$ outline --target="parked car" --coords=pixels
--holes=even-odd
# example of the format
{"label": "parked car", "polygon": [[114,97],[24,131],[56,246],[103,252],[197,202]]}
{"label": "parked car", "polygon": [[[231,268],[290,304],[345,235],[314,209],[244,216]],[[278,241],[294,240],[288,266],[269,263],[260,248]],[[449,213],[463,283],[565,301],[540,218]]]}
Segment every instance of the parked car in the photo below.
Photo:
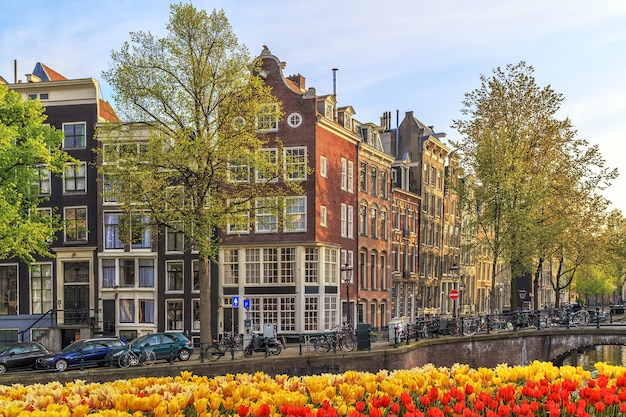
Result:
{"label": "parked car", "polygon": [[164,360],[177,359],[181,361],[187,361],[193,353],[193,344],[186,336],[181,333],[175,332],[158,332],[140,336],[128,343],[126,346],[112,349],[104,360],[117,366],[119,357],[128,349],[132,349],[135,353],[139,354],[142,349],[149,349],[155,352],[156,360]]}
{"label": "parked car", "polygon": [[81,366],[106,365],[105,358],[110,349],[124,346],[125,343],[121,340],[116,338],[97,338],[95,339],[83,339],[75,341],[63,349],[60,353],[48,355],[37,359],[35,365],[36,369],[55,369],[62,372],[69,368]]}
{"label": "parked car", "polygon": [[3,374],[9,371],[27,369],[34,369],[36,360],[41,357],[51,354],[51,353],[46,347],[39,343],[35,342],[23,342],[19,343],[13,344],[0,348],[0,374]]}

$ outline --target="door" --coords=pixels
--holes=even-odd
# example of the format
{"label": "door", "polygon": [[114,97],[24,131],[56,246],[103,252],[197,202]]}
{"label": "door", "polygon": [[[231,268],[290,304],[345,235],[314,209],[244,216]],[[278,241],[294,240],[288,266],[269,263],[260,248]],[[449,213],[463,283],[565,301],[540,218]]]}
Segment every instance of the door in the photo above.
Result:
{"label": "door", "polygon": [[115,300],[103,300],[103,336],[112,336],[116,335],[116,326],[115,328],[116,319]]}
{"label": "door", "polygon": [[89,262],[68,262],[64,264],[64,324],[79,324],[88,325],[90,316],[89,305],[90,290],[89,283]]}

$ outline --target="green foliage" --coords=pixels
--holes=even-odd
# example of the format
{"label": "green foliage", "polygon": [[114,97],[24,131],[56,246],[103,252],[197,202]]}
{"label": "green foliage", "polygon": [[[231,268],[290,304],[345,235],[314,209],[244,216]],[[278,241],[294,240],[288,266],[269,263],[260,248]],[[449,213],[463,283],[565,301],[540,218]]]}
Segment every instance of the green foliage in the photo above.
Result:
{"label": "green foliage", "polygon": [[[112,192],[126,214],[123,229],[131,230],[132,211],[143,210],[149,213],[151,226],[157,230],[174,230],[185,234],[187,249],[192,248],[198,252],[204,266],[200,272],[200,292],[202,300],[200,309],[201,339],[210,344],[209,314],[211,289],[206,268],[209,259],[216,261],[220,245],[217,232],[231,224],[241,224],[245,233],[251,208],[279,215],[284,208],[285,196],[300,192],[300,181],[286,181],[294,161],[284,156],[281,142],[264,137],[258,125],[268,127],[281,116],[280,104],[258,75],[260,62],[253,61],[244,45],[240,45],[223,11],[204,12],[188,4],[172,5],[166,37],[159,39],[145,32],[131,33],[132,46],[125,42],[120,51],[112,53],[113,67],[102,75],[113,86],[118,111],[126,123],[99,126],[97,135],[103,146],[100,156],[108,192]],[[289,222],[289,217],[280,217],[281,222]]]}
{"label": "green foliage", "polygon": [[[607,203],[597,192],[615,176],[617,172],[606,169],[597,147],[577,138],[569,119],[558,120],[556,116],[564,97],[548,87],[539,87],[535,82],[532,67],[521,62],[515,65],[494,69],[492,77],[481,76],[481,87],[465,95],[463,114],[470,117],[466,120],[455,120],[453,125],[463,136],[463,140],[455,144],[461,152],[461,163],[466,176],[463,187],[459,187],[463,205],[475,229],[479,247],[489,247],[495,273],[498,262],[503,262],[511,268],[512,306],[517,304],[517,279],[536,269],[532,266],[540,259],[567,259],[575,267],[566,271],[572,277],[577,266],[593,261],[589,243],[603,223],[602,215]],[[557,294],[560,288],[560,276],[555,286]],[[585,228],[589,233],[581,233],[580,227]]]}
{"label": "green foliage", "polygon": [[43,124],[46,118],[42,105],[37,101],[23,101],[21,95],[0,84],[0,258],[16,258],[29,264],[34,261],[34,255],[50,256],[49,243],[54,237],[54,233],[62,228],[59,216],[53,213],[52,217],[37,212],[37,208],[43,200],[39,194],[38,180],[42,169],[46,169],[51,173],[61,174],[64,168],[64,163],[72,160],[61,149],[63,133]]}

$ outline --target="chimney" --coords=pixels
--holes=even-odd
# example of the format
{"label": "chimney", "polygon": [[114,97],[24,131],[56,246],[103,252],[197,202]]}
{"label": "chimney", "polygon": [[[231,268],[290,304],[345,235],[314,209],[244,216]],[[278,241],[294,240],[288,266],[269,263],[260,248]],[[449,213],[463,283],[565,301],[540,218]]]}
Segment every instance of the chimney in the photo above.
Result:
{"label": "chimney", "polygon": [[334,110],[334,120],[336,121],[338,120],[337,107],[337,101],[338,103],[337,96],[337,75],[338,69],[336,68],[332,68],[333,74],[333,94],[335,99]]}
{"label": "chimney", "polygon": [[299,74],[294,74],[296,75],[291,75],[287,77],[287,79],[294,83],[298,88],[304,91],[305,89],[305,77]]}
{"label": "chimney", "polygon": [[14,61],[14,83],[17,84],[18,80],[18,63],[16,59]]}

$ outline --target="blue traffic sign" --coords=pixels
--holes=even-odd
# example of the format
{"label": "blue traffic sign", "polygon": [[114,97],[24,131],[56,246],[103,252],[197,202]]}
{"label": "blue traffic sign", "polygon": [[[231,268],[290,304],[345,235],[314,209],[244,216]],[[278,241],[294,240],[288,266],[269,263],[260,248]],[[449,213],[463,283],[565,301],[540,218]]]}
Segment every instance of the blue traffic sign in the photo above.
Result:
{"label": "blue traffic sign", "polygon": [[245,309],[250,309],[250,300],[248,299],[244,299],[243,301],[243,305]]}
{"label": "blue traffic sign", "polygon": [[232,296],[232,307],[239,307],[239,297],[237,296]]}

